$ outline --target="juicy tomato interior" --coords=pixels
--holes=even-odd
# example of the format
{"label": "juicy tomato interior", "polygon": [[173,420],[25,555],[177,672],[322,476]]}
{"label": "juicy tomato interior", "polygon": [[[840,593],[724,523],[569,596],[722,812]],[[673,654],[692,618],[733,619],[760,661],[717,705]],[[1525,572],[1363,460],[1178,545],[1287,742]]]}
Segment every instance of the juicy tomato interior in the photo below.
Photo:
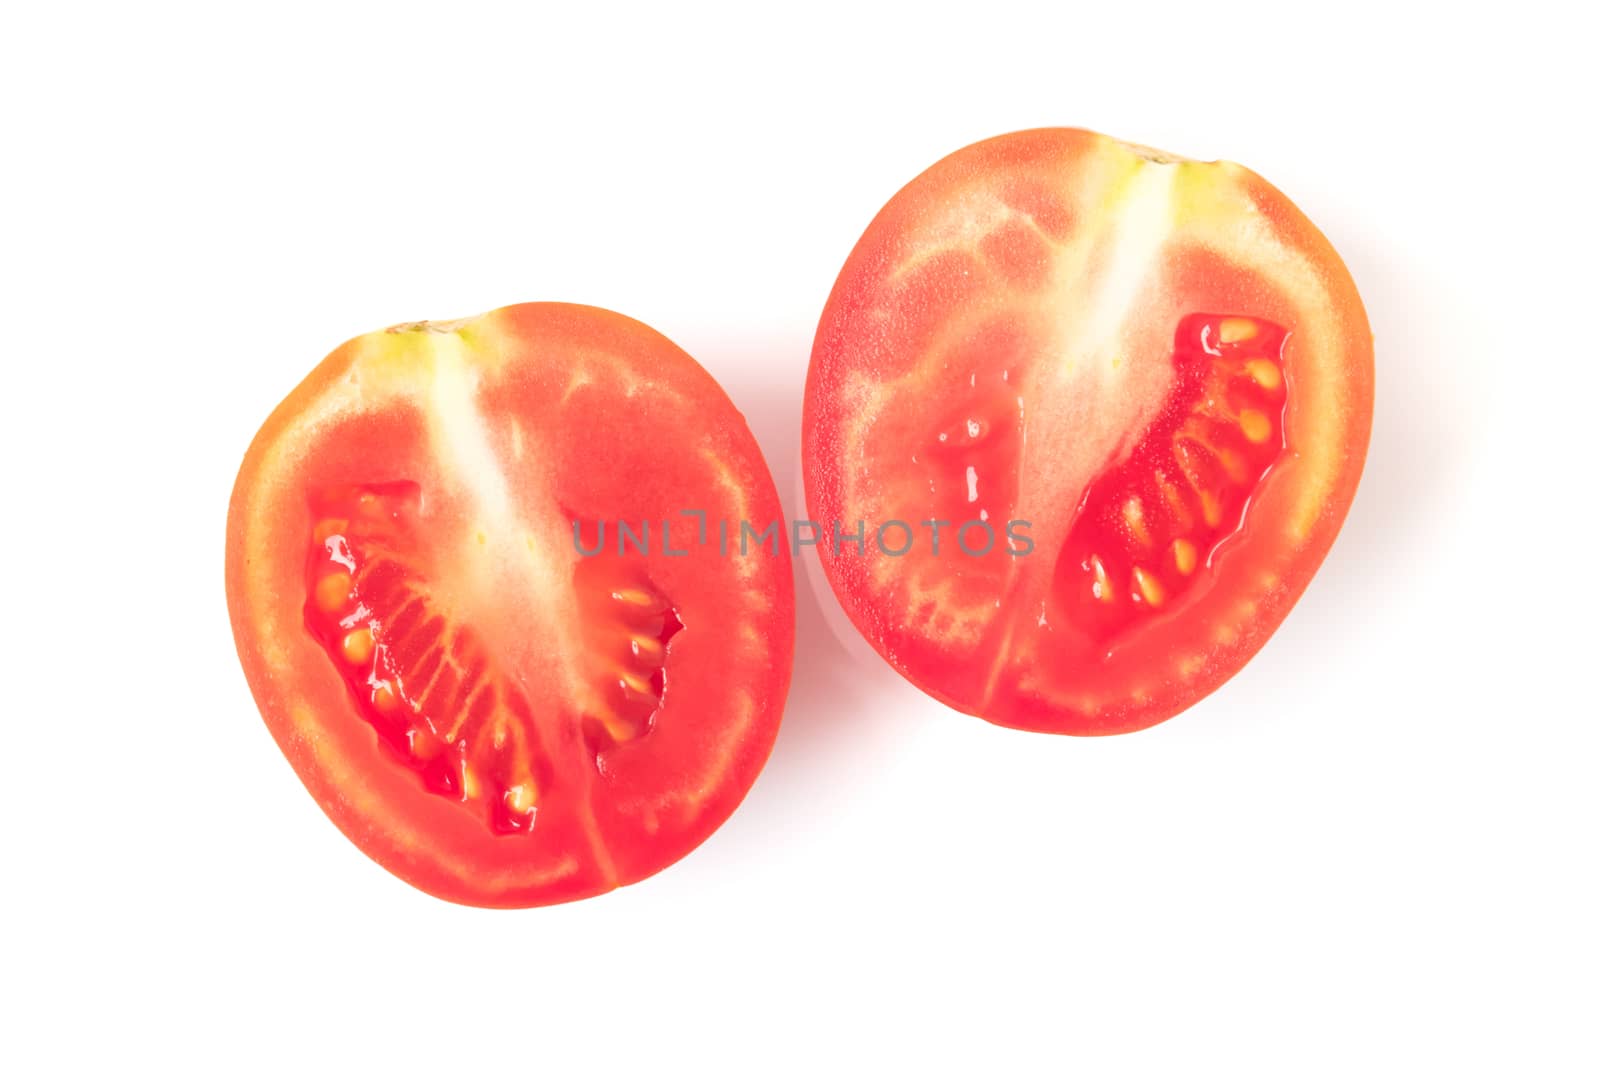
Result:
{"label": "juicy tomato interior", "polygon": [[793,642],[793,584],[780,533],[771,550],[729,554],[705,530],[720,522],[783,526],[776,495],[757,447],[736,410],[699,365],[647,327],[604,310],[566,305],[521,305],[456,323],[417,324],[360,337],[335,351],[275,412],[253,442],[238,479],[229,518],[228,595],[240,656],[266,722],[315,798],[351,839],[395,873],[433,894],[472,904],[522,907],[591,895],[644,877],[688,853],[730,814],[769,754],[788,682]]}
{"label": "juicy tomato interior", "polygon": [[1183,710],[1232,675],[1259,649],[1301,593],[1337,533],[1358,480],[1371,423],[1372,339],[1353,282],[1325,238],[1275,189],[1241,166],[1190,162],[1079,130],[1035,130],[978,143],[940,162],[901,191],[874,220],[845,265],[821,319],[807,383],[804,452],[808,511],[823,530],[894,530],[821,551],[830,582],[856,626],[902,674],[949,705],[1009,726],[1095,735],[1143,728]]}
{"label": "juicy tomato interior", "polygon": [[1072,651],[1091,657],[1146,619],[1182,604],[1192,584],[1210,572],[1209,557],[1227,540],[1239,532],[1250,498],[1283,449],[1281,421],[1285,395],[1281,362],[1284,329],[1253,319],[1190,315],[1178,325],[1173,358],[1175,380],[1166,404],[1126,459],[1093,481],[1057,562],[1055,595],[1065,624],[1083,635]]}

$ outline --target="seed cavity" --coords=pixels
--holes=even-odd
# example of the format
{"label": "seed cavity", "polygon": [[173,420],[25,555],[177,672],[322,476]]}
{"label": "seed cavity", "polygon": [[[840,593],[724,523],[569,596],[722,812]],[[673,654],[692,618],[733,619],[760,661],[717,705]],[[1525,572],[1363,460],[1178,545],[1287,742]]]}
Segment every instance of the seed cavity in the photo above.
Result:
{"label": "seed cavity", "polygon": [[1055,589],[1062,602],[1047,607],[1050,617],[1068,619],[1095,644],[1111,641],[1122,631],[1208,587],[1205,579],[1216,548],[1240,530],[1251,498],[1287,444],[1282,419],[1287,401],[1282,361],[1288,331],[1266,320],[1237,315],[1195,314],[1179,322],[1172,356],[1176,381],[1164,410],[1153,419],[1126,459],[1091,485],[1058,560]]}
{"label": "seed cavity", "polygon": [[471,806],[495,833],[519,833],[531,830],[542,785],[549,773],[526,696],[518,684],[498,668],[471,628],[447,617],[427,584],[413,524],[421,490],[411,482],[313,492],[312,512],[321,516],[312,527],[308,554],[305,622],[345,681],[360,714],[375,729],[390,756],[415,771],[423,787],[445,799]]}
{"label": "seed cavity", "polygon": [[585,629],[594,639],[593,671],[599,681],[596,700],[582,712],[586,720],[582,731],[596,759],[611,748],[637,739],[649,732],[666,693],[670,641],[684,627],[670,601],[641,577],[620,572],[621,563],[609,557],[592,557],[580,566],[579,589],[588,590]]}

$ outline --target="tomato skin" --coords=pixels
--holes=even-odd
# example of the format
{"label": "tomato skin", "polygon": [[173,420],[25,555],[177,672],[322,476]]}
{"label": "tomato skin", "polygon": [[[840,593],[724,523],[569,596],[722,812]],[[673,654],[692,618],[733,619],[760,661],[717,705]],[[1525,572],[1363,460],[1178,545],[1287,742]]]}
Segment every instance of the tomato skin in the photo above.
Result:
{"label": "tomato skin", "polygon": [[[419,889],[451,901],[486,907],[525,907],[588,897],[647,877],[690,852],[729,816],[754,782],[775,740],[793,662],[793,592],[790,553],[723,559],[712,549],[623,561],[632,575],[671,599],[684,622],[665,649],[668,685],[646,735],[597,754],[589,750],[575,713],[550,678],[583,677],[587,616],[571,607],[581,593],[567,514],[658,521],[690,506],[783,527],[777,493],[749,429],[720,388],[687,354],[641,323],[599,308],[525,303],[457,323],[413,324],[356,338],[334,351],[278,406],[251,443],[234,486],[227,523],[226,589],[235,643],[256,704],[272,735],[319,806],[369,856]],[[559,772],[526,833],[497,832],[473,807],[428,792],[357,712],[346,680],[307,625],[307,546],[326,487],[417,483],[429,508],[426,534],[448,575],[437,578],[467,621],[489,634],[505,673],[534,697],[543,761]],[[520,584],[465,557],[463,546],[486,545],[487,560],[523,559],[510,533],[527,538],[532,556]]]}
{"label": "tomato skin", "polygon": [[[995,409],[1000,369],[1026,411],[1026,441],[975,479],[996,487],[1002,517],[1032,520],[1039,549],[1029,558],[949,565],[913,553],[895,562],[820,552],[830,585],[855,627],[897,671],[941,702],[1002,725],[1034,731],[1098,736],[1146,728],[1177,714],[1220,686],[1260,649],[1302,593],[1342,525],[1361,473],[1370,433],[1373,386],[1372,338],[1364,310],[1348,272],[1327,240],[1283,194],[1243,166],[1182,160],[1083,130],[1041,129],[1004,135],[956,151],[907,185],[874,218],[843,266],[819,322],[806,389],[802,447],[808,514],[823,526],[878,521],[916,504],[904,488],[928,476],[926,451],[912,454],[928,413],[961,412],[952,381],[973,374],[975,425]],[[1169,397],[1174,326],[1188,314],[1255,316],[1287,330],[1283,367],[1288,385],[1285,451],[1255,492],[1239,533],[1220,542],[1194,592],[1117,641],[1092,647],[1066,627],[1052,573],[1084,493],[1129,451]]]}

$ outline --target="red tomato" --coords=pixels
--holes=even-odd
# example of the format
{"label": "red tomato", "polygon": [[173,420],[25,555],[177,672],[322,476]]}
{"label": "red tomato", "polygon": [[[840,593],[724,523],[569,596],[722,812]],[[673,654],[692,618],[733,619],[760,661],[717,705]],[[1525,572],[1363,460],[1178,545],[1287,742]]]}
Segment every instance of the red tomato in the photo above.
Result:
{"label": "red tomato", "polygon": [[[265,722],[316,801],[358,847],[416,887],[451,900],[486,906],[528,906],[588,896],[644,878],[688,853],[727,817],[749,789],[774,741],[791,670],[794,594],[778,499],[754,439],[723,391],[688,355],[642,324],[600,308],[528,303],[459,322],[411,324],[357,338],[334,351],[271,415],[246,454],[231,500],[227,539],[227,595],[238,651]],[[720,520],[778,527],[777,540],[743,555],[722,549],[715,534]]]}
{"label": "red tomato", "polygon": [[854,624],[896,669],[933,696],[961,710],[1013,727],[1081,735],[1136,731],[1175,715],[1229,678],[1264,644],[1305,588],[1341,526],[1359,477],[1369,437],[1373,388],[1371,333],[1356,288],[1330,244],[1278,190],[1240,165],[1188,161],[1076,129],[1017,132],[968,147],[939,162],[896,195],[872,222],[843,267],[818,328],[805,396],[804,471],[809,514],[826,533],[867,534],[820,553],[832,587]]}

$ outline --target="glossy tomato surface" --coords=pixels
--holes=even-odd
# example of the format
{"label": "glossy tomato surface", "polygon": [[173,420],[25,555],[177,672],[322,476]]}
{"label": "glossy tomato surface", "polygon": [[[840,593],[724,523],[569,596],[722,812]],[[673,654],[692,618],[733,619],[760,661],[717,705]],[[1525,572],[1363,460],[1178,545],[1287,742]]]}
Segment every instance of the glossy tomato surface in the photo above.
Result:
{"label": "glossy tomato surface", "polygon": [[1301,594],[1337,534],[1357,485],[1369,437],[1373,389],[1372,334],[1351,277],[1327,240],[1280,192],[1243,166],[1186,160],[1082,130],[1042,129],[1005,135],[955,152],[909,183],[874,219],[844,265],[819,323],[806,390],[803,440],[807,509],[832,543],[819,553],[833,589],[856,628],[908,679],[951,706],[1008,726],[1077,735],[1142,729],[1178,713],[1229,678],[1262,646]]}
{"label": "glossy tomato surface", "polygon": [[[529,906],[591,895],[646,877],[689,852],[726,819],[750,787],[774,741],[789,679],[793,642],[793,586],[778,499],[752,434],[725,394],[691,357],[645,325],[597,307],[527,303],[458,322],[409,324],[357,338],[331,353],[271,415],[250,446],[235,485],[228,518],[226,587],[238,652],[265,723],[317,802],[350,839],[399,877],[446,899],[485,906]],[[714,535],[721,520],[776,528],[776,541],[744,553],[725,550]]]}

